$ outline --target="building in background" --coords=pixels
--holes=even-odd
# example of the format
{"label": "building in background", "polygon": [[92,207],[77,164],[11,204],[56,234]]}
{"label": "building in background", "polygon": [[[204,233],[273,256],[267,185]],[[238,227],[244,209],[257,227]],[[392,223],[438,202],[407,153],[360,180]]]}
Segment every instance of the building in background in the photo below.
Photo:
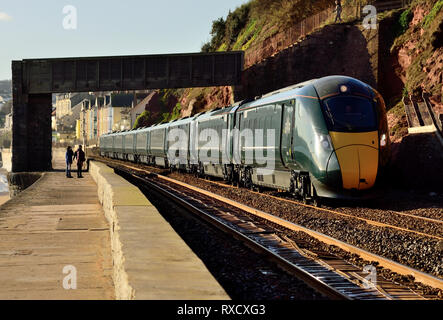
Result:
{"label": "building in background", "polygon": [[91,99],[83,99],[79,124],[79,129],[76,137],[79,138],[79,132],[83,141],[84,139],[84,144],[90,146],[97,145],[100,136],[116,131],[131,130],[131,111],[136,101],[139,101],[145,97],[146,93],[142,94],[132,93],[101,93]]}
{"label": "building in background", "polygon": [[63,143],[76,144],[80,143],[85,145],[92,146],[97,144],[100,136],[116,131],[131,130],[136,118],[139,114],[132,112],[132,109],[140,104],[148,95],[152,91],[140,91],[138,92],[100,92],[92,94],[85,93],[75,94],[68,93],[55,95],[55,112],[53,112],[53,120],[55,117],[55,129],[58,142]]}
{"label": "building in background", "polygon": [[81,103],[84,99],[90,99],[91,95],[88,93],[65,93],[61,94],[56,94],[56,99],[55,106],[57,111],[56,115],[57,119],[61,119],[63,117],[67,115],[72,115],[72,108],[77,105]]}
{"label": "building in background", "polygon": [[131,128],[134,128],[136,120],[143,112],[147,110],[149,103],[156,94],[156,91],[152,91],[145,95],[143,99],[139,99],[138,103],[130,110],[131,126]]}
{"label": "building in background", "polygon": [[7,132],[8,131],[12,130],[12,123],[13,119],[12,117],[12,113],[8,114],[7,114],[5,118],[5,123],[4,128]]}
{"label": "building in background", "polygon": [[130,111],[132,107],[135,100],[135,94],[118,93],[116,94],[111,94],[107,100],[108,104],[104,105],[103,109],[104,111],[103,118],[104,116],[104,127],[101,131],[105,134],[110,133],[114,131],[120,131],[132,129],[131,128]]}
{"label": "building in background", "polygon": [[51,116],[51,125],[53,133],[55,131],[56,131],[57,126],[56,115],[56,109],[54,106]]}
{"label": "building in background", "polygon": [[73,106],[69,108],[69,112],[63,111],[64,115],[60,117],[58,108],[56,111],[56,130],[58,138],[56,142],[58,143],[65,144],[74,145],[79,143],[81,139],[78,139],[77,130],[77,120],[80,119],[81,114],[83,106],[83,101],[81,101]]}

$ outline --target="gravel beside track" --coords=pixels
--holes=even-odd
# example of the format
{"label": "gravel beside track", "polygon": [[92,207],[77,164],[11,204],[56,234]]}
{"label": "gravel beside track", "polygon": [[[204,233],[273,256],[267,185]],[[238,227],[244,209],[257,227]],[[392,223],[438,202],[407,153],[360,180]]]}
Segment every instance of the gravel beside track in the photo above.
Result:
{"label": "gravel beside track", "polygon": [[241,188],[223,188],[192,176],[173,173],[169,177],[201,188],[255,208],[322,233],[364,249],[397,262],[439,277],[443,277],[443,243],[436,239],[417,235],[388,228],[372,226],[361,220],[339,216],[312,208],[276,200]]}

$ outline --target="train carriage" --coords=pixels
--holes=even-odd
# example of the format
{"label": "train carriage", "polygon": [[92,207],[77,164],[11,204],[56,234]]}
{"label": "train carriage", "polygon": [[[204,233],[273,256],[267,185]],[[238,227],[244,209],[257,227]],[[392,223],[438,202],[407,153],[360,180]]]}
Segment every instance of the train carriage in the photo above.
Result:
{"label": "train carriage", "polygon": [[128,131],[123,133],[122,132],[123,140],[123,159],[126,160],[135,162],[135,143],[136,131]]}
{"label": "train carriage", "polygon": [[119,132],[115,134],[114,133],[113,146],[113,158],[124,160],[124,147],[123,132]]}
{"label": "train carriage", "polygon": [[100,137],[100,152],[101,156],[105,157],[109,157],[113,152],[113,142],[114,138],[113,135],[106,135]]}
{"label": "train carriage", "polygon": [[146,164],[150,164],[150,157],[148,152],[149,148],[150,140],[150,133],[151,129],[149,128],[140,128],[140,129],[134,132],[135,138],[135,161],[138,162]]}
{"label": "train carriage", "polygon": [[167,124],[162,124],[152,127],[150,131],[150,142],[149,146],[148,153],[152,160],[152,164],[162,167],[169,167],[168,162],[168,157],[167,152],[168,144],[167,140],[169,123],[165,123]]}
{"label": "train carriage", "polygon": [[176,170],[180,170],[188,172],[192,172],[192,164],[190,150],[191,152],[191,125],[195,118],[196,117],[187,117],[185,118],[176,120],[169,123],[168,132],[168,156],[171,168],[171,169]]}
{"label": "train carriage", "polygon": [[286,105],[291,105],[293,101],[282,101],[275,103],[272,98],[257,102],[246,103],[237,110],[235,128],[239,133],[233,142],[236,154],[238,155],[240,165],[238,174],[241,183],[248,188],[254,185],[271,187],[290,190],[290,176],[281,156],[281,146],[282,136],[281,132],[283,111]]}
{"label": "train carriage", "polygon": [[197,133],[198,141],[196,142],[198,154],[198,172],[202,175],[208,175],[216,177],[225,178],[226,176],[226,171],[225,167],[229,162],[228,155],[227,142],[230,138],[228,118],[229,112],[232,108],[217,109],[198,116],[195,120],[197,124]]}

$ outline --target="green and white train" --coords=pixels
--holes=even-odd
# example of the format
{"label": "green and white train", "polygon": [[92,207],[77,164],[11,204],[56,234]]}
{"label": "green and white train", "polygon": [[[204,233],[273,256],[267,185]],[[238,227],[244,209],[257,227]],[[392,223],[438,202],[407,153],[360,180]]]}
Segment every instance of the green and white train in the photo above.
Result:
{"label": "green and white train", "polygon": [[378,177],[388,163],[390,155],[390,145],[385,103],[377,91],[361,81],[346,76],[331,76],[295,85],[263,96],[253,100],[248,100],[204,113],[170,122],[136,130],[114,133],[100,137],[100,151],[102,156],[180,170],[204,176],[220,177],[229,182],[249,188],[265,187],[289,191],[307,201],[322,198],[363,198],[373,189]]}

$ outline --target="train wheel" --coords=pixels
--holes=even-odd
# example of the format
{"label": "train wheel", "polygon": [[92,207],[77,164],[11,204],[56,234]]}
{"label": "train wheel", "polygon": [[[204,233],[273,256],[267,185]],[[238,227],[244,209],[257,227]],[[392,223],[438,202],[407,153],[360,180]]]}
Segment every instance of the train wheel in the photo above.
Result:
{"label": "train wheel", "polygon": [[321,207],[321,205],[318,197],[316,196],[314,197],[313,197],[312,201],[312,205],[316,207]]}
{"label": "train wheel", "polygon": [[252,178],[251,169],[246,167],[242,169],[242,184],[244,188],[248,189],[253,190],[254,184],[253,186]]}
{"label": "train wheel", "polygon": [[309,177],[305,175],[301,175],[297,178],[299,179],[298,183],[299,187],[299,194],[304,204],[307,204],[310,196],[310,192],[309,188],[310,184],[309,181]]}
{"label": "train wheel", "polygon": [[197,170],[197,177],[199,178],[203,178],[205,177],[204,168],[202,163],[199,163]]}

